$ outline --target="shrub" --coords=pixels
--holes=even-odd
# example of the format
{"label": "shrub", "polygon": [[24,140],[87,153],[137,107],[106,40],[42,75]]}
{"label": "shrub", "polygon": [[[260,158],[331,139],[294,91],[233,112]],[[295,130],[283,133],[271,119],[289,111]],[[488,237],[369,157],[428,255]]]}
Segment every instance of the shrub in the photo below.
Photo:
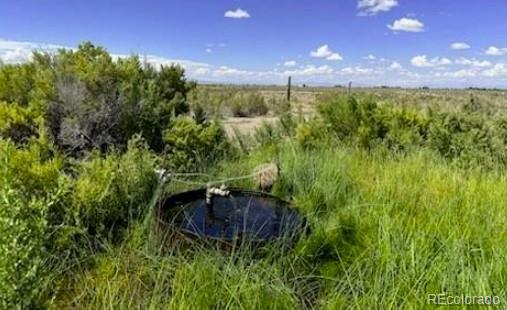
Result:
{"label": "shrub", "polygon": [[496,165],[506,165],[504,152],[506,145],[502,133],[502,127],[501,122],[495,120],[491,122],[485,117],[475,113],[443,113],[439,115],[433,115],[429,128],[428,141],[428,145],[432,148],[438,151],[440,155],[447,159],[459,161],[463,167],[480,166],[487,168],[492,168]]}
{"label": "shrub", "polygon": [[350,137],[357,132],[358,129],[361,122],[359,110],[359,103],[355,98],[351,97],[346,98],[342,97],[338,97],[332,101],[324,102],[318,106],[319,115],[321,116],[325,123],[329,125],[332,130],[337,136],[340,139],[345,139]]}
{"label": "shrub", "polygon": [[[205,86],[200,86],[190,90],[192,91],[188,94],[190,106],[194,113],[194,117],[196,114],[205,115],[210,118],[215,118],[220,117],[223,111],[222,110],[226,102],[231,97],[227,89],[218,91],[215,91]],[[199,116],[195,119],[198,120]],[[196,122],[200,123],[199,121]]]}
{"label": "shrub", "polygon": [[386,133],[383,142],[390,150],[403,150],[411,146],[423,146],[428,136],[429,120],[422,113],[403,108],[401,109],[397,109],[392,106],[387,106],[380,109],[384,111],[381,115],[381,122],[386,129]]}
{"label": "shrub", "polygon": [[24,63],[26,64],[0,66],[0,101],[15,102],[24,107],[28,105],[33,98],[33,90],[36,82],[34,73],[35,73],[36,68],[33,63]]}
{"label": "shrub", "polygon": [[290,103],[287,99],[283,98],[270,98],[268,102],[269,109],[275,113],[276,114],[281,114],[285,113],[290,112]]}
{"label": "shrub", "polygon": [[170,127],[164,133],[164,141],[166,144],[166,163],[168,168],[179,171],[201,171],[210,165],[229,154],[231,150],[231,146],[222,129],[218,123],[214,122],[207,124],[197,124],[191,117],[178,117],[172,121]]}
{"label": "shrub", "polygon": [[328,133],[324,124],[318,120],[312,120],[314,121],[299,123],[296,129],[295,139],[300,146],[306,149],[311,149],[316,148],[324,142],[328,137]]}
{"label": "shrub", "polygon": [[27,308],[42,307],[54,292],[54,287],[49,276],[50,272],[56,272],[54,268],[60,256],[59,239],[61,229],[65,224],[61,221],[65,217],[60,208],[64,199],[68,183],[68,179],[60,174],[62,167],[61,159],[46,159],[46,151],[38,142],[30,143],[26,149],[17,149],[12,142],[0,140],[0,258],[0,308]]}
{"label": "shrub", "polygon": [[263,121],[260,127],[256,129],[253,136],[255,141],[259,146],[263,146],[274,145],[278,143],[282,138],[281,134],[278,129],[275,125],[267,121]]}
{"label": "shrub", "polygon": [[260,116],[268,114],[269,109],[264,99],[261,94],[255,93],[245,93],[247,94],[240,93],[236,93],[232,100],[231,107],[231,111],[234,117],[243,117]]}
{"label": "shrub", "polygon": [[[5,107],[0,107],[0,134],[4,137],[9,137],[18,142],[35,133],[33,129],[43,125],[47,127],[55,144],[69,155],[78,156],[95,149],[105,153],[113,149],[125,151],[129,139],[138,133],[143,136],[152,150],[159,152],[163,151],[162,131],[166,129],[171,117],[188,113],[189,109],[187,94],[196,84],[185,80],[184,71],[180,66],[162,66],[156,69],[148,64],[143,64],[137,56],[116,60],[103,48],[86,42],[74,50],[60,50],[56,53],[48,54],[34,53],[32,61],[26,64],[2,66],[0,70],[0,101],[8,102],[10,109],[7,113]],[[12,107],[17,103],[20,107]],[[8,118],[4,117],[8,113]]]}
{"label": "shrub", "polygon": [[48,254],[45,244],[49,229],[46,219],[50,200],[42,199],[31,199],[24,197],[20,191],[13,188],[2,179],[0,191],[0,254],[1,258],[0,263],[0,306],[3,310],[19,307],[20,309],[33,307],[39,303],[43,303],[49,284],[49,274],[50,270],[46,264]]}
{"label": "shrub", "polygon": [[19,149],[12,142],[0,140],[0,245],[0,255],[2,259],[0,263],[0,308],[10,308],[14,306],[24,308],[43,307],[58,290],[54,277],[67,272],[65,266],[68,259],[83,257],[100,248],[103,243],[121,241],[124,230],[130,222],[140,218],[147,213],[146,206],[152,197],[157,181],[154,171],[155,159],[138,138],[131,141],[125,154],[113,153],[104,158],[97,153],[92,154],[91,159],[77,164],[76,169],[77,180],[73,180],[62,172],[64,165],[63,159],[56,153],[51,154],[51,145],[46,145],[42,138],[28,142],[27,148]]}
{"label": "shrub", "polygon": [[0,137],[13,139],[12,140],[17,143],[26,142],[28,138],[35,135],[36,133],[35,127],[30,118],[28,111],[24,108],[21,107],[16,104],[9,104],[5,102],[0,102]]}
{"label": "shrub", "polygon": [[91,160],[81,163],[78,168],[79,177],[76,181],[71,197],[72,215],[76,226],[82,228],[86,233],[86,237],[99,242],[110,240],[115,241],[120,239],[124,230],[131,221],[138,219],[146,212],[146,206],[154,192],[157,180],[154,170],[155,166],[154,157],[143,145],[138,138],[129,142],[128,151],[122,155],[115,153],[111,154],[104,158],[95,153]]}
{"label": "shrub", "polygon": [[[356,143],[362,147],[370,148],[376,145],[384,139],[389,129],[384,121],[390,117],[385,115],[386,110],[381,109],[380,106],[369,97],[359,100],[353,97],[344,97],[342,96],[330,101],[325,102],[319,106],[319,113],[322,118],[331,131],[339,140]],[[391,110],[386,111],[391,112]]]}
{"label": "shrub", "polygon": [[60,173],[63,168],[63,158],[56,156],[52,158],[47,158],[48,152],[47,146],[42,146],[34,142],[29,144],[27,148],[19,149],[11,142],[0,139],[0,173],[10,185],[26,195],[28,197],[44,197],[58,186]]}
{"label": "shrub", "polygon": [[283,134],[289,137],[295,136],[295,132],[299,122],[304,120],[302,119],[296,119],[289,111],[288,113],[284,113],[280,116],[279,120],[280,124],[280,128]]}
{"label": "shrub", "polygon": [[[401,108],[387,104],[379,105],[370,99],[360,100],[353,98],[339,97],[333,100],[327,101],[319,106],[319,114],[326,126],[333,133],[342,141],[369,149],[375,146],[382,146],[391,151],[405,151],[410,148],[427,147],[436,151],[444,158],[453,161],[466,168],[473,167],[491,168],[507,164],[507,158],[504,151],[507,146],[505,127],[501,118],[494,118],[488,109],[484,109],[480,107],[467,108],[458,113],[437,111],[430,110],[426,113],[413,109]],[[312,129],[307,126],[301,126],[298,137],[301,144],[310,139]]]}

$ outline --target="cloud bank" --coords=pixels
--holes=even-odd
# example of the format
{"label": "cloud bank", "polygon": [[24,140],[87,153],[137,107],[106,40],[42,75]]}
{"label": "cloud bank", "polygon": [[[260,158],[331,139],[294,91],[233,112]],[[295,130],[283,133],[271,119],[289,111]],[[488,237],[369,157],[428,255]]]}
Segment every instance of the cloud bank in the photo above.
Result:
{"label": "cloud bank", "polygon": [[[362,58],[361,63],[341,65],[335,62],[319,65],[308,63],[313,57],[316,61],[332,59],[336,53],[327,45],[323,45],[312,51],[309,59],[287,60],[278,67],[274,65],[272,69],[262,70],[248,70],[224,64],[216,65],[194,60],[172,58],[154,55],[140,55],[141,59],[156,66],[178,64],[186,70],[186,76],[190,79],[201,82],[224,83],[274,84],[285,85],[288,76],[292,76],[295,83],[315,85],[344,85],[350,81],[359,86],[374,86],[383,85],[413,87],[425,86],[440,87],[467,87],[471,86],[492,87],[507,87],[507,64],[504,60],[496,63],[486,60],[462,57],[453,59],[448,57],[422,55],[416,55],[406,61],[409,66],[404,66],[401,60],[391,60],[381,57],[370,55]],[[16,41],[0,39],[0,60],[5,64],[14,64],[29,61],[33,50],[53,52],[61,48],[70,48],[54,44]],[[129,54],[112,53],[113,59],[129,57]]]}

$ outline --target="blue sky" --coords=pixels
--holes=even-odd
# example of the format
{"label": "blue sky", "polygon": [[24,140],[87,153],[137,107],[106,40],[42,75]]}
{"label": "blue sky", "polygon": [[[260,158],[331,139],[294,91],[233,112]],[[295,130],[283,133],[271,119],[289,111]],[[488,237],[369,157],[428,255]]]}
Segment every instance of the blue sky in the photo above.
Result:
{"label": "blue sky", "polygon": [[289,74],[299,83],[330,85],[346,83],[351,80],[357,85],[380,85],[462,87],[474,86],[507,87],[507,1],[503,0],[311,0],[256,1],[252,0],[211,0],[132,1],[92,0],[85,1],[53,0],[0,0],[0,59],[4,63],[26,62],[32,49],[52,50],[59,47],[75,48],[81,41],[89,41],[105,47],[118,58],[136,52],[155,64],[179,63],[186,68],[188,77],[199,81],[216,82],[284,84]]}

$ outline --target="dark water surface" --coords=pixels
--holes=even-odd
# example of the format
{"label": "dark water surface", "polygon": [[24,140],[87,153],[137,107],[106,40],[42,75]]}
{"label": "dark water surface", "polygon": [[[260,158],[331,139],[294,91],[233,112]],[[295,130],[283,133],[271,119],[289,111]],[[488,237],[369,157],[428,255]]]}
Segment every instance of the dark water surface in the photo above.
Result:
{"label": "dark water surface", "polygon": [[191,191],[177,194],[164,200],[159,209],[159,215],[162,222],[172,226],[185,233],[197,236],[230,241],[241,238],[257,242],[267,241],[285,237],[292,239],[297,238],[304,229],[305,225],[305,220],[291,204],[276,197],[264,193],[232,189],[228,197],[214,196],[211,200],[211,204],[206,204],[206,189]]}

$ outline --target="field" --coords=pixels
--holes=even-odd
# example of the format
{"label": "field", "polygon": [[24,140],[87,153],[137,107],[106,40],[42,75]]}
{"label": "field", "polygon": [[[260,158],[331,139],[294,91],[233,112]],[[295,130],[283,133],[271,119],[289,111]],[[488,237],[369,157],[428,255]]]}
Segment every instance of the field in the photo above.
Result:
{"label": "field", "polygon": [[[153,309],[411,309],[433,308],[428,296],[443,293],[449,296],[496,296],[501,302],[498,308],[507,308],[507,202],[507,90],[451,90],[443,89],[353,88],[350,95],[345,88],[293,87],[291,102],[286,101],[286,87],[268,86],[197,85],[184,79],[184,73],[179,67],[149,68],[136,58],[114,61],[105,50],[87,43],[75,51],[61,51],[56,56],[37,54],[32,63],[0,67],[0,303],[0,308]],[[155,210],[160,197],[202,185],[211,180],[248,175],[257,165],[268,162],[278,163],[281,172],[272,193],[290,201],[307,217],[312,231],[292,247],[274,243],[255,250],[240,247],[226,250],[200,242],[191,245],[164,241],[155,227]],[[154,171],[161,167],[182,176],[161,184]],[[255,189],[252,179],[227,182],[227,186]]]}
{"label": "field", "polygon": [[[399,106],[414,107],[424,107],[437,106],[448,111],[454,111],[463,104],[469,102],[472,96],[484,105],[494,107],[497,113],[506,113],[507,101],[507,90],[485,90],[427,89],[379,88],[353,88],[352,93],[357,96],[370,96],[379,102],[386,102],[395,103]],[[273,86],[246,86],[200,85],[198,88],[210,93],[232,91],[255,92],[261,94],[267,102],[273,102],[275,108],[270,111],[268,116],[252,116],[248,118],[234,117],[225,111],[221,112],[227,132],[232,131],[232,127],[236,127],[242,132],[250,133],[265,121],[271,122],[277,119],[274,114],[281,109],[275,105],[282,106],[287,95],[287,87]],[[289,111],[295,115],[302,115],[306,118],[313,116],[320,97],[328,95],[347,95],[347,89],[334,87],[308,87],[296,86],[291,89],[292,103]]]}

